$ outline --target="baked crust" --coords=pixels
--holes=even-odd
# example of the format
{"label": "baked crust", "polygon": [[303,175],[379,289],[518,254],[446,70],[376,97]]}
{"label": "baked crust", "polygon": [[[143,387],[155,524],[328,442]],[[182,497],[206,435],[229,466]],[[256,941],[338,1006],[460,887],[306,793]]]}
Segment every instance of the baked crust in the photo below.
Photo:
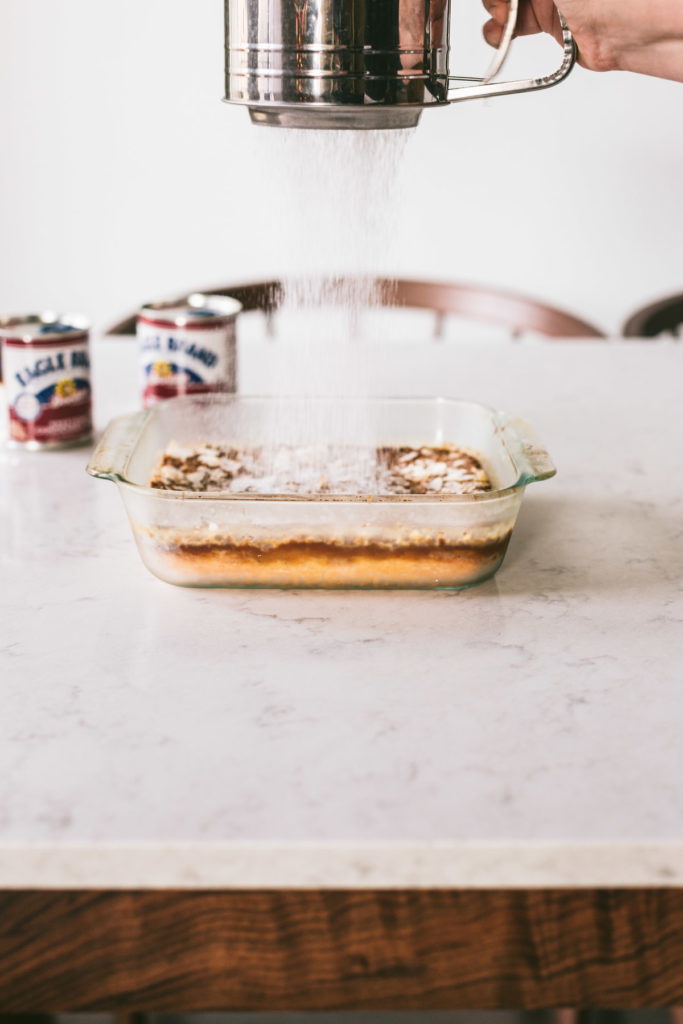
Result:
{"label": "baked crust", "polygon": [[510,538],[509,533],[499,539],[479,544],[429,542],[406,545],[352,544],[329,541],[307,541],[287,540],[275,545],[241,544],[226,542],[198,544],[178,542],[156,550],[164,562],[164,575],[170,571],[188,583],[198,585],[389,588],[396,587],[430,588],[466,586],[494,573],[503,560]]}

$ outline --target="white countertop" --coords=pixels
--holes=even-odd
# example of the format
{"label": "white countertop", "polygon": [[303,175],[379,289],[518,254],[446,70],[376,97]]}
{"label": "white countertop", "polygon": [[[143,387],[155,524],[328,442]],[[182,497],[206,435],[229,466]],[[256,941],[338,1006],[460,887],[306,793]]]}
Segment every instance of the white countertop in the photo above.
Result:
{"label": "white countertop", "polygon": [[[377,391],[449,394],[489,402],[532,420],[560,468],[556,479],[529,488],[504,566],[494,579],[469,591],[452,593],[189,591],[159,582],[142,566],[115,486],[85,476],[88,450],[37,454],[0,451],[0,887],[257,886],[493,886],[683,884],[683,346],[670,343],[551,343],[523,345],[400,344],[374,370]],[[94,348],[99,424],[136,404],[135,344],[128,340],[99,341]],[[254,343],[242,359],[242,390],[264,392],[273,387],[272,342]]]}

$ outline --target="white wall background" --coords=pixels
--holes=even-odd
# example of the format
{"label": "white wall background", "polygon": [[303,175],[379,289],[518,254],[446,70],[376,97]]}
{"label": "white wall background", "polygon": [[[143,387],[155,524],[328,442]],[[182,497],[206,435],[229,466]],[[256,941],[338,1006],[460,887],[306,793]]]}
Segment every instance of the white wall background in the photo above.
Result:
{"label": "white wall background", "polygon": [[[471,103],[427,113],[399,159],[392,142],[327,140],[320,153],[315,142],[251,126],[244,111],[222,105],[222,2],[213,0],[0,0],[0,310],[10,312],[49,307],[82,310],[101,326],[145,301],[195,286],[251,279],[299,269],[359,269],[486,282],[522,290],[580,313],[612,331],[642,302],[683,288],[683,86],[620,74],[599,76],[577,69],[566,83],[547,93]],[[560,52],[549,42],[522,40],[516,45],[526,64],[550,66]],[[474,43],[457,47],[468,52],[468,70],[484,50]],[[483,20],[477,0],[460,0],[473,6],[474,34]],[[383,192],[389,192],[393,215],[383,215]],[[401,164],[396,174],[382,162],[383,156]]]}

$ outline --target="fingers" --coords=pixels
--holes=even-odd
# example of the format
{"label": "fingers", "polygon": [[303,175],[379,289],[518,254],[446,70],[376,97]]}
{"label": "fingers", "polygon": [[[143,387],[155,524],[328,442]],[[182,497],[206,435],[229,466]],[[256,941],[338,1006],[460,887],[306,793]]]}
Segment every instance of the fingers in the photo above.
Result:
{"label": "fingers", "polygon": [[508,9],[508,5],[507,0],[483,0],[483,6],[492,18],[490,19],[503,27],[507,19]]}
{"label": "fingers", "polygon": [[492,47],[497,48],[500,44],[504,30],[502,26],[493,19],[485,23],[483,30],[484,39]]}
{"label": "fingers", "polygon": [[489,21],[483,26],[483,34],[486,41],[491,46],[496,48],[500,45],[508,15],[508,7],[507,0],[483,0],[484,7],[491,17]]}
{"label": "fingers", "polygon": [[[509,9],[507,0],[482,0],[484,7],[491,17],[489,21],[484,25],[483,32],[486,42],[495,48],[500,44],[507,19]],[[546,28],[538,22],[534,5],[528,0],[520,0],[520,5],[515,32],[515,36],[522,36],[539,33]],[[551,0],[547,0],[547,5],[550,10],[555,11],[554,5]]]}

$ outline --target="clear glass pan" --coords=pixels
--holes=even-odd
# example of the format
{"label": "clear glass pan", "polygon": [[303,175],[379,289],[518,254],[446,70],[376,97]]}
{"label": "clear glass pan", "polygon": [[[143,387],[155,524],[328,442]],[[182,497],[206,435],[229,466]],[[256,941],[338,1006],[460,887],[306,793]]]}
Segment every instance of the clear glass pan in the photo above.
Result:
{"label": "clear glass pan", "polygon": [[[146,411],[120,417],[110,422],[87,468],[90,474],[117,482],[143,562],[162,581],[189,586],[455,589],[470,586],[490,577],[501,566],[527,484],[553,476],[556,468],[528,423],[473,402],[444,399],[330,399],[266,398],[235,395],[197,395],[161,402]],[[263,445],[273,438],[273,423],[289,424],[315,420],[316,410],[324,412],[325,440],[331,444],[412,445],[455,444],[477,453],[493,485],[492,491],[474,495],[262,495],[219,492],[199,493],[155,489],[147,485],[168,444],[230,443],[239,448]]]}

